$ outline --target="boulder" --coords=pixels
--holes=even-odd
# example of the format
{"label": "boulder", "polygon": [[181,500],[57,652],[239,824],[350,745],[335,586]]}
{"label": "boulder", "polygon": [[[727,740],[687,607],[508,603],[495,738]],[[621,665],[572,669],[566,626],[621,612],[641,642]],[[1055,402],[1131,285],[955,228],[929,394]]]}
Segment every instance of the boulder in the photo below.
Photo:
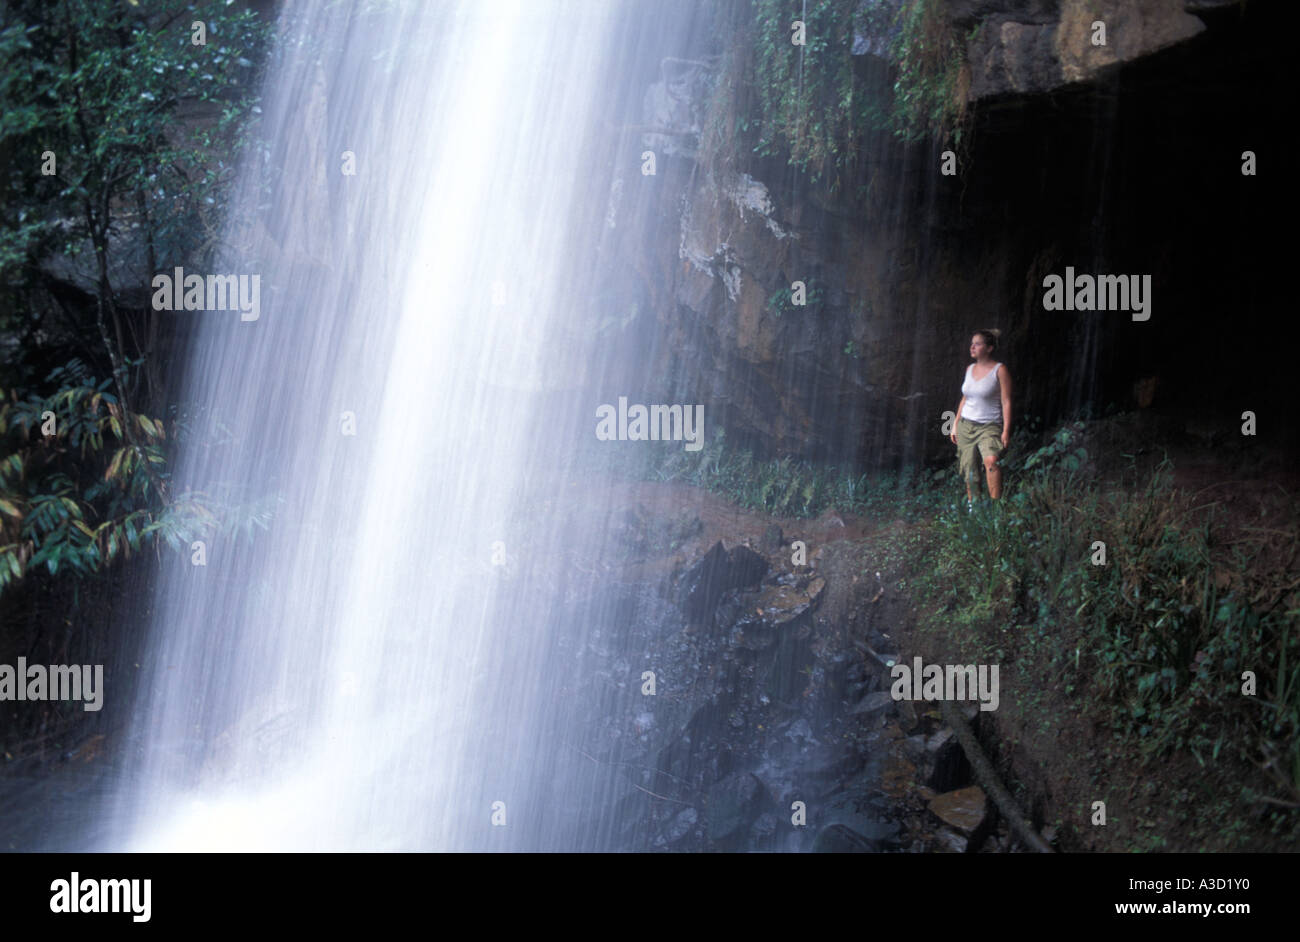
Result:
{"label": "boulder", "polygon": [[952,729],[945,726],[929,738],[926,743],[926,759],[930,772],[926,783],[937,791],[942,792],[951,791],[970,779],[971,771],[963,750]]}
{"label": "boulder", "polygon": [[817,835],[812,849],[814,853],[879,853],[880,847],[865,836],[843,825],[835,824],[822,829]]}
{"label": "boulder", "polygon": [[860,702],[850,709],[849,714],[865,717],[873,717],[883,714],[894,702],[891,693],[887,691],[880,691],[873,693],[867,694]]}
{"label": "boulder", "polygon": [[687,617],[696,622],[710,622],[715,608],[724,593],[732,589],[750,586],[759,583],[768,570],[767,559],[745,546],[739,545],[727,551],[720,540],[683,575],[679,587],[679,603]]}
{"label": "boulder", "polygon": [[816,606],[815,601],[807,594],[791,586],[778,584],[764,588],[748,607],[747,611],[733,624],[733,641],[743,647],[753,650],[765,650],[775,644],[783,632],[798,624],[803,624]]}
{"label": "boulder", "polygon": [[718,782],[709,788],[707,810],[709,819],[708,830],[709,839],[716,844],[731,848],[739,843],[760,813],[763,796],[763,785],[752,773],[745,772],[733,775]]}
{"label": "boulder", "polygon": [[698,821],[698,812],[693,808],[686,808],[676,814],[668,823],[654,841],[655,846],[667,847],[681,840],[691,833]]}
{"label": "boulder", "polygon": [[982,834],[989,821],[989,803],[983,790],[977,786],[971,786],[941,794],[930,801],[929,809],[939,819],[959,833],[969,838]]}
{"label": "boulder", "polygon": [[[1204,23],[1189,10],[1187,0],[1147,0],[1139,5],[1123,0],[1062,0],[1054,11],[1042,4],[1002,0],[998,3],[960,4],[952,12],[953,21],[961,25],[971,24],[973,36],[967,41],[967,59],[971,66],[970,101],[1008,94],[1032,94],[1050,91],[1071,83],[1089,81],[1115,65],[1134,60],[1195,37],[1205,29]],[[1094,44],[1093,23],[1105,23],[1106,44]],[[982,9],[960,9],[975,6]]]}
{"label": "boulder", "polygon": [[969,842],[968,838],[947,828],[939,828],[934,835],[934,851],[942,853],[967,853]]}

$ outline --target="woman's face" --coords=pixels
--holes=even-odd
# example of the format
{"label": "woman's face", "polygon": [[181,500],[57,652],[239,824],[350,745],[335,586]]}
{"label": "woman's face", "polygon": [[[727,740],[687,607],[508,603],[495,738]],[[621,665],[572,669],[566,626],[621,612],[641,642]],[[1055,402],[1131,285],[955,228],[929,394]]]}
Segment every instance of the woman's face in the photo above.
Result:
{"label": "woman's face", "polygon": [[974,359],[978,359],[989,352],[990,348],[981,335],[976,335],[972,336],[970,344],[970,356]]}

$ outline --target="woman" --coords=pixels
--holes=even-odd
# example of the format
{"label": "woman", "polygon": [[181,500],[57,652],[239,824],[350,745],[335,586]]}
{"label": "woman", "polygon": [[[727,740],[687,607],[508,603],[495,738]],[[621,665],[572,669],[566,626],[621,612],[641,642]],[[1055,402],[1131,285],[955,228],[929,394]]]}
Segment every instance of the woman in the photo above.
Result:
{"label": "woman", "polygon": [[986,470],[989,495],[993,499],[1000,499],[1003,475],[997,461],[1008,443],[1011,427],[1011,378],[1005,366],[992,358],[1001,331],[994,329],[982,329],[975,332],[970,342],[970,355],[975,361],[967,370],[951,439],[958,446],[961,472],[967,488],[968,510],[973,509],[973,496],[979,485],[979,473],[976,455],[977,451]]}

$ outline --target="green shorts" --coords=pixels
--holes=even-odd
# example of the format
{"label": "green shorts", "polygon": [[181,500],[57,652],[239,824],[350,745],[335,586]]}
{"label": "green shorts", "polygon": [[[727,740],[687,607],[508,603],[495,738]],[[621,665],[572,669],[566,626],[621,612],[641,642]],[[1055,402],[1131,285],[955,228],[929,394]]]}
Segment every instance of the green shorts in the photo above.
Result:
{"label": "green shorts", "polygon": [[1002,431],[1001,423],[978,424],[964,418],[959,421],[957,432],[957,443],[962,477],[968,484],[979,485],[979,468],[984,458],[1000,455],[1004,449],[1001,439]]}

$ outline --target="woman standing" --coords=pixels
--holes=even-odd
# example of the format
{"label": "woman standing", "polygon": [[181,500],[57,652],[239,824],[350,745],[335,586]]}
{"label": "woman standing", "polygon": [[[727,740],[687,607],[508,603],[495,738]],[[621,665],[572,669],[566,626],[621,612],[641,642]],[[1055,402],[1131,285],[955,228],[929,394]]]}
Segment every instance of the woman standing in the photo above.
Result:
{"label": "woman standing", "polygon": [[986,470],[989,495],[995,500],[1001,497],[1002,473],[997,460],[1008,443],[1011,429],[1011,378],[1005,366],[992,358],[1000,333],[997,329],[982,329],[975,332],[970,342],[970,356],[975,361],[967,370],[951,439],[958,447],[961,472],[967,488],[968,510],[973,508],[973,494],[979,487],[979,470],[976,458],[977,451]]}

